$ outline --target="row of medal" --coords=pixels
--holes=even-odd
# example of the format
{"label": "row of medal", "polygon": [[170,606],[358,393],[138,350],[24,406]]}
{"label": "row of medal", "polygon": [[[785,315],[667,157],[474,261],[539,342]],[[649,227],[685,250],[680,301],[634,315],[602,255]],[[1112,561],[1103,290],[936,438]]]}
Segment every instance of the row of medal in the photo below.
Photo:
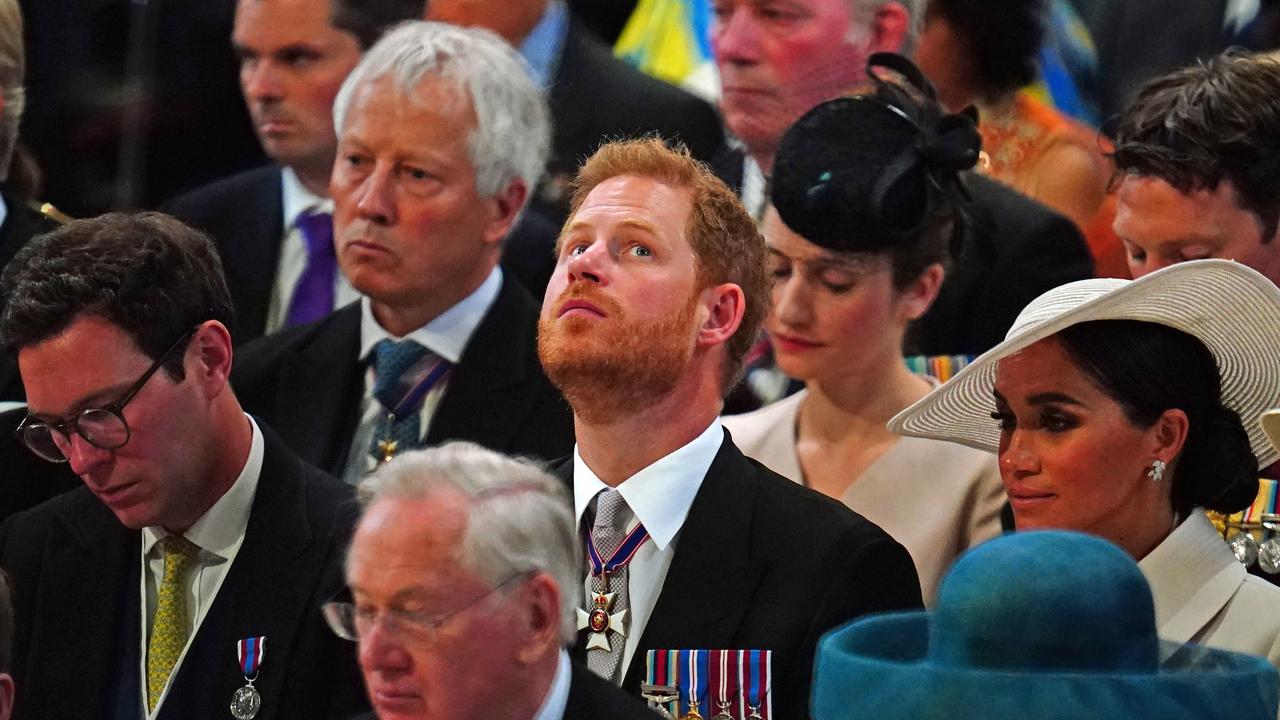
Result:
{"label": "row of medal", "polygon": [[646,654],[646,681],[642,686],[642,697],[667,720],[767,720],[772,717],[771,678],[772,650],[649,650]]}
{"label": "row of medal", "polygon": [[1243,512],[1228,516],[1213,517],[1215,524],[1228,542],[1237,560],[1248,568],[1256,562],[1262,571],[1269,574],[1280,574],[1280,516],[1277,512],[1277,496],[1280,489],[1280,482],[1270,479],[1260,479],[1260,493],[1253,504]]}

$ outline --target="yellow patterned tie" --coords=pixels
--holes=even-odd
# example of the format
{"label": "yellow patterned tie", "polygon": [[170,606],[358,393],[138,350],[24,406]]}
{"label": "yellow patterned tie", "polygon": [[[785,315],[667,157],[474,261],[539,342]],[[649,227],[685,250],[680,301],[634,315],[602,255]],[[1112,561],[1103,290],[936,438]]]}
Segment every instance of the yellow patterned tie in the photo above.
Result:
{"label": "yellow patterned tie", "polygon": [[154,709],[168,681],[170,675],[186,643],[189,622],[187,604],[187,598],[189,590],[186,578],[189,567],[199,548],[181,536],[169,536],[158,543],[164,555],[164,577],[158,589],[156,609],[147,654],[148,712]]}

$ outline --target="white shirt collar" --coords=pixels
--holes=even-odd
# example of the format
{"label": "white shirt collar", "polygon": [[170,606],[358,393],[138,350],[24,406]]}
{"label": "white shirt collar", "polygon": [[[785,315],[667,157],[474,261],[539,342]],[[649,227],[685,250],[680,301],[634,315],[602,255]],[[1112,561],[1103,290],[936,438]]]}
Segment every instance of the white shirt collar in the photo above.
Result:
{"label": "white shirt collar", "polygon": [[[252,433],[251,447],[243,467],[234,483],[182,536],[204,551],[225,560],[229,559],[245,534],[262,467],[265,446],[263,436],[255,421],[246,414]],[[155,544],[170,534],[162,528],[156,527],[147,527],[142,529],[143,556],[150,554]]]}
{"label": "white shirt collar", "polygon": [[285,166],[281,168],[283,226],[282,235],[286,233],[294,226],[299,215],[310,212],[333,212],[333,203],[331,199],[318,196],[305,187],[292,168]]}
{"label": "white shirt collar", "polygon": [[[658,549],[665,551],[681,528],[704,478],[723,442],[724,432],[718,416],[697,438],[639,471],[617,487],[630,509],[644,526]],[[608,486],[584,463],[576,444],[573,456],[574,470],[573,481],[576,522],[581,526],[583,516],[593,498]]]}
{"label": "white shirt collar", "polygon": [[360,359],[365,362],[377,343],[384,339],[412,339],[436,354],[452,363],[457,363],[471,337],[496,300],[503,282],[503,275],[500,267],[495,267],[486,279],[475,291],[424,326],[412,332],[404,338],[395,337],[380,326],[373,315],[370,298],[361,297],[362,317]]}
{"label": "white shirt collar", "polygon": [[556,672],[542,704],[531,720],[562,720],[567,706],[572,674],[569,656],[565,650],[561,649],[558,656]]}
{"label": "white shirt collar", "polygon": [[7,205],[2,196],[0,196],[0,225],[4,225],[3,224],[7,218],[8,213],[8,209]]}

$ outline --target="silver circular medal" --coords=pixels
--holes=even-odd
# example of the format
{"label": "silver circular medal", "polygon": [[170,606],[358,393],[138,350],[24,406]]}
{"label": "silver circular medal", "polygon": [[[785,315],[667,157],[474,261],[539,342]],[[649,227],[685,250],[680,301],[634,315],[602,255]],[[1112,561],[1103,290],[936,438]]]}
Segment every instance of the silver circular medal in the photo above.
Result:
{"label": "silver circular medal", "polygon": [[1258,562],[1261,569],[1268,574],[1280,574],[1280,535],[1275,535],[1266,541],[1259,547],[1258,554]]}
{"label": "silver circular medal", "polygon": [[1258,558],[1258,545],[1250,533],[1246,532],[1240,532],[1233,537],[1229,544],[1232,551],[1238,561],[1247,567],[1252,565]]}
{"label": "silver circular medal", "polygon": [[230,706],[231,715],[237,720],[252,720],[260,709],[261,699],[256,689],[250,684],[238,689],[233,696]]}

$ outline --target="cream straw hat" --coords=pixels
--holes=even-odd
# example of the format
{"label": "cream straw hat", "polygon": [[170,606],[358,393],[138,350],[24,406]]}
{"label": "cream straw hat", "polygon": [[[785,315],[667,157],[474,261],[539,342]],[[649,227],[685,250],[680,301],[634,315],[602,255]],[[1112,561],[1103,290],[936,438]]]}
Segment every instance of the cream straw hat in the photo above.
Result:
{"label": "cream straw hat", "polygon": [[1264,276],[1243,265],[1227,260],[1195,260],[1173,265],[1135,280],[1093,279],[1074,282],[1052,289],[1031,302],[1019,315],[1003,342],[985,353],[943,385],[890,420],[887,428],[898,434],[951,441],[993,453],[998,451],[1000,429],[990,414],[995,411],[993,389],[998,361],[1070,326],[1094,320],[1140,320],[1169,326],[1195,336],[1212,352],[1220,371],[1223,403],[1239,414],[1261,468],[1280,458],[1280,452],[1268,441],[1260,418],[1267,409],[1280,406],[1280,289]]}

